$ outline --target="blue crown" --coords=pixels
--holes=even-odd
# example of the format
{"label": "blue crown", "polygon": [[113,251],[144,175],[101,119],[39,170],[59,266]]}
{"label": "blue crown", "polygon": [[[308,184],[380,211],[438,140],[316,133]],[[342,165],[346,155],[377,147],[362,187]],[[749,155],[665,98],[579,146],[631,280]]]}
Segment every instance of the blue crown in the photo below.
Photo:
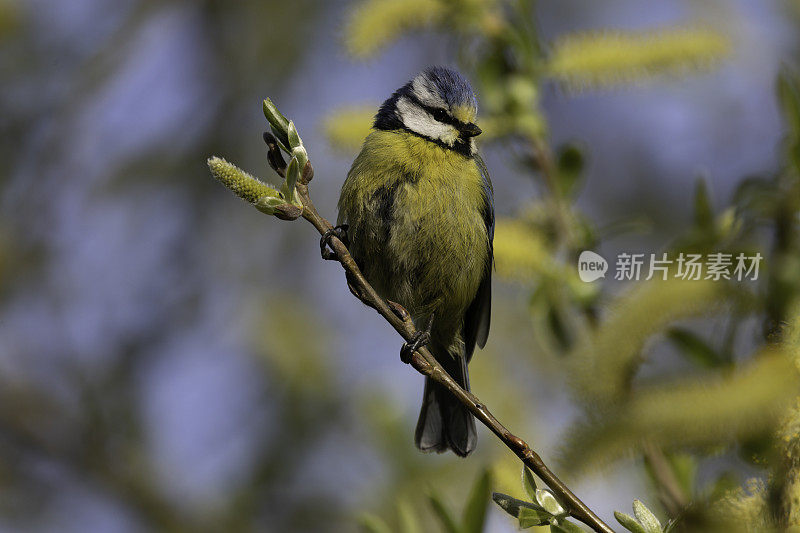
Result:
{"label": "blue crown", "polygon": [[428,82],[428,86],[436,87],[438,93],[449,106],[462,105],[468,105],[477,108],[477,104],[473,89],[468,81],[456,70],[440,66],[435,66],[427,69],[420,73],[416,78],[423,78]]}

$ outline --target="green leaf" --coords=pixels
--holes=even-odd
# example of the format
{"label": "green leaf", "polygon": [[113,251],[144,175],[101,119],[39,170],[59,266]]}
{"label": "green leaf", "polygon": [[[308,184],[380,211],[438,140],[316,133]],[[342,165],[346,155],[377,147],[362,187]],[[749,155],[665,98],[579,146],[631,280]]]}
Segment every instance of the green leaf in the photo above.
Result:
{"label": "green leaf", "polygon": [[656,517],[639,499],[633,501],[633,507],[634,513],[640,524],[643,526],[645,533],[662,533],[662,527],[660,522]]}
{"label": "green leaf", "polygon": [[672,454],[667,457],[674,474],[682,489],[685,494],[690,496],[694,493],[694,489],[697,470],[697,458],[687,453]]}
{"label": "green leaf", "polygon": [[272,132],[276,139],[278,146],[284,151],[291,154],[291,150],[289,147],[288,139],[287,135],[271,125],[270,128]]}
{"label": "green leaf", "polygon": [[263,112],[269,123],[274,127],[285,134],[288,132],[289,121],[277,108],[270,98],[266,98],[263,102]]}
{"label": "green leaf", "polygon": [[629,515],[622,513],[618,511],[614,511],[614,515],[618,522],[625,528],[633,533],[646,533],[644,527],[640,524],[634,518]]}
{"label": "green leaf", "polygon": [[679,349],[681,354],[689,360],[702,367],[707,368],[714,368],[718,367],[724,363],[723,358],[698,335],[684,328],[674,327],[667,332],[667,338]]}
{"label": "green leaf", "polygon": [[261,196],[255,203],[255,207],[260,211],[266,214],[273,215],[276,213],[276,209],[277,207],[286,203],[284,199],[279,197],[269,196]]}
{"label": "green leaf", "polygon": [[391,533],[391,530],[384,520],[374,514],[364,513],[360,515],[358,520],[359,524],[364,531],[368,533]]}
{"label": "green leaf", "polygon": [[786,68],[780,74],[778,80],[778,96],[785,119],[789,128],[788,156],[790,161],[794,167],[796,172],[800,172],[800,80],[795,72],[791,72]]}
{"label": "green leaf", "polygon": [[266,118],[271,126],[271,130],[285,151],[290,153],[290,144],[288,138],[288,134],[289,120],[279,111],[270,98],[266,98],[263,102],[263,111]]}
{"label": "green leaf", "polygon": [[585,533],[583,529],[579,526],[571,522],[564,520],[562,520],[557,523],[550,524],[550,528],[551,532],[558,533]]}
{"label": "green leaf", "polygon": [[296,128],[293,121],[289,121],[287,129],[287,136],[289,144],[289,148],[294,149],[302,146],[302,142],[300,138]]}
{"label": "green leaf", "polygon": [[786,121],[794,140],[800,138],[800,90],[797,75],[785,67],[779,74],[777,82],[777,87],[778,99]]}
{"label": "green leaf", "polygon": [[553,338],[564,351],[569,350],[573,343],[573,334],[564,314],[563,303],[557,294],[548,293],[545,308],[546,312],[545,316],[547,325]]}
{"label": "green leaf", "polygon": [[452,516],[443,503],[438,495],[434,492],[429,492],[428,498],[434,512],[440,521],[444,529],[448,533],[460,533],[457,525]]}
{"label": "green leaf", "polygon": [[503,493],[493,493],[492,496],[493,501],[499,505],[503,510],[515,518],[519,516],[520,510],[524,508],[544,511],[544,509],[538,505],[533,503],[523,501]]}
{"label": "green leaf", "polygon": [[525,490],[528,495],[532,500],[536,498],[536,489],[537,489],[534,477],[532,473],[523,463],[522,470],[522,483]]}
{"label": "green leaf", "polygon": [[416,517],[416,515],[408,502],[404,500],[400,500],[397,504],[397,508],[399,519],[399,528],[401,533],[420,533],[421,529]]}
{"label": "green leaf", "polygon": [[288,203],[296,203],[295,198],[295,186],[300,177],[300,168],[297,159],[293,157],[288,164],[286,171],[286,178],[281,188],[281,192]]}
{"label": "green leaf", "polygon": [[559,516],[565,515],[567,512],[561,505],[550,491],[546,489],[537,489],[535,492],[535,500],[548,512],[554,515]]}
{"label": "green leaf", "polygon": [[304,146],[300,145],[300,146],[293,148],[291,153],[293,158],[297,159],[298,163],[298,167],[302,173],[305,166],[308,161],[308,156],[306,150]]}
{"label": "green leaf", "polygon": [[698,228],[705,229],[709,229],[713,228],[714,215],[706,182],[703,178],[699,178],[696,183],[694,201],[694,210],[695,224]]}
{"label": "green leaf", "polygon": [[547,525],[556,518],[553,515],[542,509],[535,509],[524,507],[519,510],[518,520],[520,529],[526,529],[535,526]]}
{"label": "green leaf", "polygon": [[561,195],[565,197],[574,196],[579,190],[582,183],[584,164],[584,157],[580,148],[574,144],[566,144],[559,149],[557,156],[557,165],[558,175],[557,186]]}
{"label": "green leaf", "polygon": [[481,533],[483,530],[489,501],[490,501],[492,482],[492,472],[488,469],[484,469],[474,483],[463,512],[462,525],[462,531],[465,533]]}
{"label": "green leaf", "polygon": [[[694,490],[697,467],[697,459],[688,453],[664,453],[665,465],[673,474],[679,490],[683,495],[689,498],[694,494]],[[659,481],[657,475],[650,460],[646,458],[645,467],[648,475],[654,486],[659,486]]]}
{"label": "green leaf", "polygon": [[741,210],[745,211],[754,216],[761,217],[772,217],[780,204],[780,193],[778,189],[776,181],[770,178],[758,176],[751,176],[741,181],[737,187],[733,197],[733,203]]}

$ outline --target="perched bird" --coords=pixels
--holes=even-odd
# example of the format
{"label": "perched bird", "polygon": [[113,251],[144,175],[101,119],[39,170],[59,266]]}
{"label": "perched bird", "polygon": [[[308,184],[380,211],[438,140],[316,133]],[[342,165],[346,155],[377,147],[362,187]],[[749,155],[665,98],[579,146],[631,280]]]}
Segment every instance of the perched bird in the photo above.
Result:
{"label": "perched bird", "polygon": [[[370,132],[343,185],[339,202],[338,228],[345,228],[348,247],[367,279],[384,299],[401,304],[409,313],[420,333],[413,344],[404,346],[407,353],[425,343],[447,372],[464,388],[469,391],[468,365],[476,344],[483,348],[487,339],[490,322],[494,221],[493,190],[485,165],[476,150],[474,138],[482,132],[476,124],[477,101],[469,82],[455,70],[432,66],[396,91],[381,105]],[[426,377],[423,402],[414,439],[420,450],[442,452],[450,449],[462,457],[473,451],[477,441],[474,417],[445,388]]]}

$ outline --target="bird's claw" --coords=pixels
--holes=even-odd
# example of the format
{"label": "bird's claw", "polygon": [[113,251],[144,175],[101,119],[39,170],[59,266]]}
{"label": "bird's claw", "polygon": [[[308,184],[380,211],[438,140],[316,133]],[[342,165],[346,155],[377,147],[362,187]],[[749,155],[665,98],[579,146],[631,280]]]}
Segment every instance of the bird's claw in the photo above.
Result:
{"label": "bird's claw", "polygon": [[323,234],[320,240],[321,257],[326,260],[333,260],[337,259],[335,251],[332,250],[330,246],[330,239],[335,236],[343,243],[347,245],[347,225],[339,225],[335,227],[327,230]]}
{"label": "bird's claw", "polygon": [[400,356],[402,362],[408,364],[412,361],[413,352],[426,345],[430,342],[430,333],[427,331],[418,331],[412,339],[411,343],[404,343],[401,349]]}

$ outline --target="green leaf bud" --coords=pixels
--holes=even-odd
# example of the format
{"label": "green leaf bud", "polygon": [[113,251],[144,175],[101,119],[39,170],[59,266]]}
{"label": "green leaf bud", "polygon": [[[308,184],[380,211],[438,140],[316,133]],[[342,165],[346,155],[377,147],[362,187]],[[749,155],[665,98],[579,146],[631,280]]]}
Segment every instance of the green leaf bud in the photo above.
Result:
{"label": "green leaf bud", "polygon": [[521,508],[518,516],[519,526],[522,530],[528,528],[535,526],[547,525],[554,518],[551,514],[544,510],[527,508]]}
{"label": "green leaf bud", "polygon": [[264,114],[271,126],[271,129],[283,149],[288,152],[290,151],[290,145],[288,137],[289,120],[279,111],[270,98],[266,98],[263,102],[263,110]]}
{"label": "green leaf bud", "polygon": [[660,522],[657,518],[639,499],[633,501],[633,507],[634,513],[639,522],[643,526],[645,533],[662,533],[662,526]]}
{"label": "green leaf bud", "polygon": [[287,129],[287,136],[289,144],[289,148],[293,149],[302,146],[302,142],[293,121],[289,121]]}
{"label": "green leaf bud", "polygon": [[535,499],[546,511],[553,515],[558,516],[566,514],[565,510],[550,491],[546,489],[537,489],[535,492]]}
{"label": "green leaf bud", "polygon": [[620,512],[615,510],[614,515],[618,522],[625,528],[633,533],[646,533],[644,528],[631,516]]}
{"label": "green leaf bud", "polygon": [[528,466],[523,465],[522,470],[522,481],[524,489],[531,499],[535,499],[536,495],[536,491],[537,487],[533,475],[527,467]]}
{"label": "green leaf bud", "polygon": [[286,178],[282,187],[281,188],[281,192],[286,201],[293,204],[297,204],[298,203],[295,198],[295,187],[297,182],[300,178],[300,167],[297,158],[293,157],[288,164],[286,171]]}

